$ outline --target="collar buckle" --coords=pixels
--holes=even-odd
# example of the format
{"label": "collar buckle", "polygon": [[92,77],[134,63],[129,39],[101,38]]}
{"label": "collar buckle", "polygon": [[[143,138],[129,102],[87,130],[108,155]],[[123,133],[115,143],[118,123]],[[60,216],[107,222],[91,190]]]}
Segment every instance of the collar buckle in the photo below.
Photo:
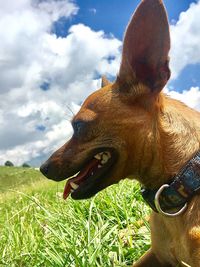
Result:
{"label": "collar buckle", "polygon": [[184,205],[178,212],[172,213],[164,212],[161,207],[160,202],[160,196],[162,192],[164,189],[169,187],[169,185],[167,184],[165,184],[161,186],[158,190],[155,195],[155,198],[154,203],[158,213],[162,214],[163,216],[174,217],[181,215],[186,210],[188,205],[187,206],[187,201]]}

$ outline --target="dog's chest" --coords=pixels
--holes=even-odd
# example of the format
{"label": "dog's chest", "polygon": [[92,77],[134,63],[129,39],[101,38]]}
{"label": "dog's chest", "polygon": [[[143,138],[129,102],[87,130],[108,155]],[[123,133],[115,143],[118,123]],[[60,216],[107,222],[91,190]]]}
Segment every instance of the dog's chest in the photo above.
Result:
{"label": "dog's chest", "polygon": [[180,225],[180,220],[175,218],[171,218],[167,219],[157,214],[153,213],[151,217],[151,226],[152,242],[152,246],[154,250],[159,256],[160,260],[165,262],[169,262],[172,266],[176,266],[183,261],[184,262],[188,262],[189,257],[188,252],[187,243],[185,239],[185,236],[183,227],[183,223],[181,224]]}

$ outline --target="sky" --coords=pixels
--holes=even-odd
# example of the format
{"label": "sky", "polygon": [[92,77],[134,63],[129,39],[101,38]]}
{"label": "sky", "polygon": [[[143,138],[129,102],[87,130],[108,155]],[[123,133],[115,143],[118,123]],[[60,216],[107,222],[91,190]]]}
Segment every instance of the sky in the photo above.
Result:
{"label": "sky", "polygon": [[[113,81],[118,72],[121,59],[121,50],[124,30],[134,10],[138,4],[140,0],[128,0],[124,1],[118,0],[79,0],[75,1],[69,0],[9,0],[0,2],[0,135],[0,165],[4,164],[8,159],[16,165],[21,165],[25,162],[37,167],[55,150],[69,139],[72,133],[70,118],[78,111],[83,100],[91,93],[100,87],[100,76],[105,75]],[[165,89],[168,94],[175,98],[179,99],[195,109],[200,110],[200,0],[164,0],[168,12],[171,35],[170,67],[172,72],[171,78]]]}

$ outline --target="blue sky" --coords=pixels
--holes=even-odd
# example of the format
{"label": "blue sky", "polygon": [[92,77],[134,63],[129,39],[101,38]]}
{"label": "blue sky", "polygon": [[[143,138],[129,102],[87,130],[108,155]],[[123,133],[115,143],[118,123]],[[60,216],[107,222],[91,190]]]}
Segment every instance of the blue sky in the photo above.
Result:
{"label": "blue sky", "polygon": [[[92,0],[85,0],[79,1],[77,0],[76,2],[80,9],[79,10],[78,14],[70,19],[63,19],[63,23],[57,23],[56,34],[63,36],[66,34],[66,26],[69,27],[74,24],[81,23],[90,26],[93,30],[98,31],[103,29],[107,34],[114,34],[117,38],[122,39],[124,31],[129,20],[133,12],[137,6],[141,2],[138,0],[128,0],[124,1],[118,0],[100,0],[96,1]],[[195,1],[189,0],[165,0],[164,2],[167,10],[170,22],[177,21],[180,14],[180,12],[187,10],[190,4]]]}
{"label": "blue sky", "polygon": [[[86,97],[100,86],[100,78],[102,74],[114,79],[117,75],[121,59],[121,49],[124,30],[133,12],[140,0],[125,1],[117,0],[104,1],[78,0],[47,0],[43,1],[33,0],[22,0],[18,1],[9,0],[0,2],[0,130],[0,164],[4,164],[7,159],[18,165],[28,162],[37,166],[62,144],[68,140],[72,133],[72,129],[69,121],[73,113],[77,112],[82,102]],[[170,66],[172,71],[171,79],[164,91],[200,111],[200,0],[164,0],[169,17],[171,36]]]}

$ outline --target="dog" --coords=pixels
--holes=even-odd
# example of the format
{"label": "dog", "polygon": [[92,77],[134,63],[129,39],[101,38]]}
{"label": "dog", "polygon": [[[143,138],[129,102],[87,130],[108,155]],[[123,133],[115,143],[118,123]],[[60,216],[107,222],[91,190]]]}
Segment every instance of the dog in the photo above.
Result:
{"label": "dog", "polygon": [[132,17],[126,29],[123,43],[121,64],[116,80],[112,83],[105,78],[102,79],[102,87],[90,95],[82,105],[80,111],[72,118],[73,134],[71,139],[53,154],[41,167],[41,172],[47,177],[56,181],[60,181],[69,177],[62,196],[66,199],[70,193],[73,199],[85,199],[91,197],[101,190],[126,178],[139,180],[143,188],[143,196],[153,209],[150,220],[151,234],[151,247],[147,253],[132,266],[137,267],[162,267],[185,266],[200,267],[200,199],[198,192],[200,185],[200,157],[198,152],[200,148],[200,113],[188,107],[182,103],[167,96],[162,91],[170,77],[169,61],[170,37],[168,20],[165,8],[162,0],[142,0]]}

